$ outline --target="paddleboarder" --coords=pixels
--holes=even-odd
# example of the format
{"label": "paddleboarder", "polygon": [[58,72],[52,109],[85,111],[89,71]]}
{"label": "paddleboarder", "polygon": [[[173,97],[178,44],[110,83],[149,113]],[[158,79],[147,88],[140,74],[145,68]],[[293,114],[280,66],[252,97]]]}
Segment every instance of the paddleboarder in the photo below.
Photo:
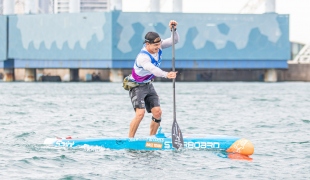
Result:
{"label": "paddleboarder", "polygon": [[[172,79],[176,78],[177,72],[172,71],[168,72],[164,71],[160,68],[162,57],[162,49],[164,49],[172,46],[173,42],[172,35],[173,31],[171,34],[171,37],[166,39],[161,39],[158,33],[154,32],[148,32],[145,36],[144,45],[143,47],[137,56],[134,64],[132,70],[132,74],[128,76],[129,81],[135,82],[135,87],[130,88],[129,93],[133,107],[135,111],[135,116],[130,123],[129,138],[133,138],[134,137],[139,125],[143,118],[145,113],[145,108],[148,113],[152,113],[152,120],[150,126],[150,135],[155,135],[160,125],[162,113],[160,106],[159,98],[153,86],[152,82],[155,77],[161,77],[165,78]],[[176,27],[178,23],[174,20],[169,21],[169,29],[172,30],[172,26]],[[179,38],[177,31],[174,31],[174,40],[175,44],[178,42]]]}

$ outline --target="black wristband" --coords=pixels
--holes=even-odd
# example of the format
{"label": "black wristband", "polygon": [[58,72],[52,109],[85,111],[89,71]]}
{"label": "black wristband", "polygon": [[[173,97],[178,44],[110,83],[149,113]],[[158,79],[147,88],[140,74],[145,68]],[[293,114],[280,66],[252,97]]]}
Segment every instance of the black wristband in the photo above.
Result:
{"label": "black wristband", "polygon": [[[177,29],[178,28],[175,28],[175,32]],[[171,31],[172,33],[172,28]]]}

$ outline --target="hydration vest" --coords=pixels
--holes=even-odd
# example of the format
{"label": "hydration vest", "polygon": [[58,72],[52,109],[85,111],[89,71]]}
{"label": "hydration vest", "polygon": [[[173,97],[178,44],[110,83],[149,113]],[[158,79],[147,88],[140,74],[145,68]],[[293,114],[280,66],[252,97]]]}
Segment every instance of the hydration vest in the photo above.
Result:
{"label": "hydration vest", "polygon": [[[136,60],[134,66],[132,69],[132,75],[131,75],[134,81],[138,83],[145,83],[151,81],[154,77],[154,75],[150,72],[146,70],[142,69],[144,68],[140,66],[139,67]],[[157,62],[154,57],[147,51],[142,49],[139,53],[146,54],[150,57],[151,61],[151,63],[157,67],[160,67],[161,62],[162,58],[161,56],[162,54],[162,50],[160,49],[159,48],[158,57],[159,55],[158,60]]]}

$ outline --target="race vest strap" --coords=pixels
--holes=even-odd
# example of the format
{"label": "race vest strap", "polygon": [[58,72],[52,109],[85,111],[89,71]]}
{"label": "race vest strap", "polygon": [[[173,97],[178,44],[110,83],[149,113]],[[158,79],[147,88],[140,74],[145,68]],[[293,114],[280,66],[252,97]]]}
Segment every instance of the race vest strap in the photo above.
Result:
{"label": "race vest strap", "polygon": [[[140,53],[145,54],[149,56],[151,60],[151,63],[155,65],[157,67],[159,67],[161,63],[161,61],[162,57],[161,59],[162,51],[163,50],[159,49],[158,55],[159,57],[157,62],[154,57],[147,51],[143,50],[140,51]],[[137,62],[135,62],[135,65],[139,68],[144,68],[142,67],[137,65]]]}

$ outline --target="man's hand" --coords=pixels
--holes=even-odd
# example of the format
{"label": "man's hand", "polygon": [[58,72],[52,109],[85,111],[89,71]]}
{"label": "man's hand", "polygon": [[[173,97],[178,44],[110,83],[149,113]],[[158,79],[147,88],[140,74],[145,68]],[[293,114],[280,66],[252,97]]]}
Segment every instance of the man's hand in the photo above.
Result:
{"label": "man's hand", "polygon": [[177,74],[177,70],[176,72],[172,71],[170,72],[168,72],[167,77],[168,79],[172,79],[176,78]]}
{"label": "man's hand", "polygon": [[169,26],[172,31],[172,25],[174,25],[175,29],[178,23],[174,20],[172,20],[169,22]]}

